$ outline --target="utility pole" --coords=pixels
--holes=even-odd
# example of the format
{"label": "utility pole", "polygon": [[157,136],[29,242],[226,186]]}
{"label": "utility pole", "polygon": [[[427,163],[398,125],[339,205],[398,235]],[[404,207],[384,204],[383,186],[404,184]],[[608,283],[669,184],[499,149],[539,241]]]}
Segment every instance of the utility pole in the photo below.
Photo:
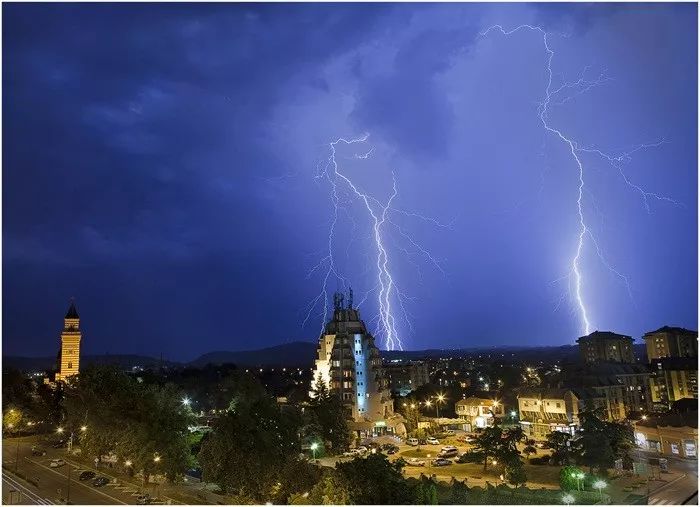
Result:
{"label": "utility pole", "polygon": [[15,469],[15,473],[16,475],[18,471],[19,457],[19,450],[20,444],[19,440],[17,440],[16,451]]}

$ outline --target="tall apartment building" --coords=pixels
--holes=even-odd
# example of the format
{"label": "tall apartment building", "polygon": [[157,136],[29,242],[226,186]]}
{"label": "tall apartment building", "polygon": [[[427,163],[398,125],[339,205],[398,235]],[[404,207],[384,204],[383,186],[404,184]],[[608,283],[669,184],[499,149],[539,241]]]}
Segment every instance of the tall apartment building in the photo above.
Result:
{"label": "tall apartment building", "polygon": [[569,389],[529,388],[518,389],[517,397],[518,403],[520,424],[527,437],[543,439],[553,431],[558,431],[573,434],[579,423],[579,412],[582,408],[581,400],[573,390]]}
{"label": "tall apartment building", "polygon": [[70,305],[64,319],[64,327],[61,336],[61,346],[58,358],[58,371],[55,377],[55,381],[65,381],[71,377],[79,374],[80,350],[80,346],[82,335],[79,328],[80,319],[73,300]]}
{"label": "tall apartment building", "polygon": [[651,362],[656,359],[668,357],[697,357],[698,353],[698,332],[689,330],[682,328],[665,326],[655,331],[645,333],[644,338],[646,346],[648,360]]}
{"label": "tall apartment building", "polygon": [[629,336],[606,331],[596,331],[586,336],[583,336],[577,339],[580,356],[583,362],[588,364],[605,362],[626,363],[634,363],[635,361],[632,344],[634,340]]}
{"label": "tall apartment building", "polygon": [[384,365],[385,373],[389,380],[389,384],[391,392],[399,393],[402,397],[408,395],[409,393],[430,382],[429,373],[429,368],[426,362],[422,361],[402,361],[392,361]]}
{"label": "tall apartment building", "polygon": [[344,295],[339,293],[334,294],[334,309],[333,318],[326,325],[318,343],[311,395],[316,384],[320,379],[328,386],[331,392],[337,393],[348,408],[354,422],[367,424],[356,425],[355,428],[366,433],[374,428],[391,428],[388,421],[393,415],[393,402],[388,388],[389,383],[383,368],[379,350],[375,345],[373,336],[368,332],[365,323],[360,318],[359,310],[352,308],[352,291],[350,291],[348,306],[344,306]]}

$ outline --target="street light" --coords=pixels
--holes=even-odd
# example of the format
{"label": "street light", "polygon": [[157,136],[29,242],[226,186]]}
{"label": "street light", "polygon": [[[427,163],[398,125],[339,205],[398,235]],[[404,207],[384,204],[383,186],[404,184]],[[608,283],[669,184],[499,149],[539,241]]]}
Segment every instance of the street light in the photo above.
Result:
{"label": "street light", "polygon": [[154,458],[154,462],[157,463],[159,462],[161,458],[159,457],[161,456],[156,455]]}
{"label": "street light", "polygon": [[578,472],[574,474],[574,475],[577,480],[577,482],[578,490],[581,491],[582,489],[582,482],[585,477],[585,474],[582,472]]}
{"label": "street light", "polygon": [[61,434],[63,433],[64,429],[62,427],[58,427],[57,430],[58,433]]}
{"label": "street light", "polygon": [[184,397],[182,400],[182,404],[186,406],[189,406],[191,403],[191,401],[188,397]]}
{"label": "street light", "polygon": [[83,433],[84,432],[87,430],[87,426],[83,425],[83,427],[82,425],[80,429]]}
{"label": "street light", "polygon": [[603,480],[598,480],[593,483],[593,487],[599,491],[600,498],[602,499],[602,489],[606,487],[607,483]]}
{"label": "street light", "polygon": [[315,461],[316,459],[315,454],[316,456],[316,451],[318,447],[318,443],[317,442],[313,442],[310,446],[311,451],[312,449],[313,460]]}
{"label": "street light", "polygon": [[575,503],[575,499],[573,495],[569,494],[565,494],[564,496],[563,494],[562,500],[566,505],[570,505],[574,503]]}
{"label": "street light", "polygon": [[132,464],[133,463],[129,460],[126,460],[125,462],[125,466],[130,467]]}

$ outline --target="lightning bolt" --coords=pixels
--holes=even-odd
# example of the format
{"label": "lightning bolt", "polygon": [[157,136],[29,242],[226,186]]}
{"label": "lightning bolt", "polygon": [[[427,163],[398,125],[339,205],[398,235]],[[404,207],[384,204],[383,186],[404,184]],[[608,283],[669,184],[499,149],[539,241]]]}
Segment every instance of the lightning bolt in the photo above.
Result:
{"label": "lightning bolt", "polygon": [[[364,305],[371,295],[375,293],[378,312],[368,323],[376,323],[375,336],[383,337],[386,350],[403,350],[403,341],[400,336],[397,315],[401,318],[411,332],[413,331],[412,316],[408,310],[407,303],[416,300],[400,289],[393,272],[389,244],[389,227],[393,228],[398,234],[414,251],[401,246],[397,247],[417,267],[410,258],[415,253],[425,258],[444,275],[446,274],[439,261],[390,216],[393,214],[421,220],[442,228],[450,228],[453,223],[445,224],[435,219],[413,211],[408,211],[395,207],[394,203],[398,196],[398,188],[395,174],[392,170],[392,191],[385,201],[381,201],[365,191],[353,181],[351,176],[340,170],[337,149],[339,145],[355,145],[363,150],[353,155],[353,159],[366,160],[372,155],[374,149],[368,146],[369,133],[355,138],[338,138],[328,144],[329,156],[317,167],[316,180],[326,180],[330,186],[330,196],[333,209],[326,248],[320,261],[310,269],[307,278],[325,268],[321,281],[321,292],[308,303],[306,315],[302,327],[309,321],[315,308],[321,306],[321,334],[329,315],[329,284],[334,278],[346,288],[347,280],[338,270],[334,259],[335,239],[339,213],[349,201],[348,196],[359,202],[367,213],[371,226],[370,236],[375,248],[376,284],[362,295],[357,307]],[[357,225],[351,213],[347,213],[355,229]]]}
{"label": "lightning bolt", "polygon": [[[623,151],[615,156],[593,147],[581,147],[578,142],[550,123],[549,118],[549,109],[551,105],[560,105],[571,100],[597,86],[611,80],[603,71],[596,79],[590,80],[585,78],[588,67],[584,69],[579,79],[573,83],[565,82],[557,88],[553,88],[553,75],[552,64],[555,54],[549,43],[549,33],[540,27],[524,24],[507,31],[500,25],[493,25],[479,35],[485,37],[494,30],[507,37],[521,31],[529,31],[541,36],[546,55],[547,84],[544,93],[544,98],[538,106],[538,116],[544,130],[559,139],[568,149],[577,169],[578,177],[576,205],[578,220],[578,228],[575,252],[570,263],[569,281],[573,277],[574,295],[584,334],[589,335],[592,328],[590,315],[583,294],[584,281],[581,266],[581,262],[587,239],[593,244],[596,254],[603,265],[626,285],[629,296],[633,300],[628,278],[612,266],[605,258],[597,240],[586,222],[583,199],[585,188],[585,170],[582,158],[583,153],[594,154],[605,160],[618,171],[626,185],[641,195],[646,211],[650,213],[649,199],[668,202],[677,205],[682,205],[670,198],[646,190],[629,179],[623,168],[623,164],[631,160],[631,155],[639,151],[660,146],[666,141],[649,144],[641,144],[629,151]],[[573,94],[558,98],[564,92],[571,90]]]}

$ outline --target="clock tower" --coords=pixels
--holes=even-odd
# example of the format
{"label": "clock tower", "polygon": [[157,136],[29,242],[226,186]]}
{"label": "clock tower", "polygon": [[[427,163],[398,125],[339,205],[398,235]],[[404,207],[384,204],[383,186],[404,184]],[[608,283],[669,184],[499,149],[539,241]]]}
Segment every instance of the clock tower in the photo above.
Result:
{"label": "clock tower", "polygon": [[79,329],[79,317],[73,299],[64,319],[64,327],[61,336],[61,347],[58,364],[58,372],[56,375],[56,381],[65,381],[70,377],[79,374],[80,344],[82,335]]}

